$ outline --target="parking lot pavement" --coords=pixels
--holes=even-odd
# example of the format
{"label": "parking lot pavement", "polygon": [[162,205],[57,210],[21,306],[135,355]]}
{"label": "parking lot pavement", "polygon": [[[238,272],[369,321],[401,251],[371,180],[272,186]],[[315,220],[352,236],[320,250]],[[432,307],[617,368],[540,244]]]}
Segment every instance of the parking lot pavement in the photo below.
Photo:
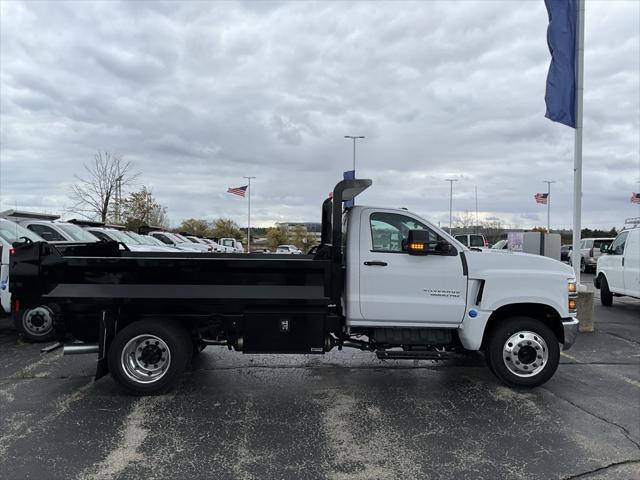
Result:
{"label": "parking lot pavement", "polygon": [[595,307],[597,333],[581,335],[574,348],[564,353],[559,371],[545,386],[527,392],[500,386],[477,356],[453,364],[407,361],[378,361],[372,354],[347,350],[320,356],[247,356],[221,349],[204,350],[175,390],[164,396],[140,398],[123,395],[109,376],[93,383],[94,359],[89,356],[62,357],[60,351],[41,356],[39,346],[21,343],[6,322],[0,324],[0,477],[4,479],[129,479],[200,478],[225,479],[394,479],[398,478],[623,479],[640,478],[640,300],[615,299],[613,308]]}

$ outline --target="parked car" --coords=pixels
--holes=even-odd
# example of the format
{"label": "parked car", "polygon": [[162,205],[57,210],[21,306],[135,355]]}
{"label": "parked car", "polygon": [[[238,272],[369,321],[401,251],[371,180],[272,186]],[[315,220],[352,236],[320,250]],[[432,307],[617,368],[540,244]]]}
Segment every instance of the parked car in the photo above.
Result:
{"label": "parked car", "polygon": [[601,248],[603,255],[598,257],[594,286],[600,290],[600,298],[603,306],[612,306],[614,296],[628,296],[640,299],[640,225],[621,232],[610,245],[603,244]]}
{"label": "parked car", "polygon": [[570,253],[572,250],[572,245],[570,244],[566,244],[561,246],[561,250],[560,255],[561,256],[560,260],[564,262],[569,262],[570,260]]}
{"label": "parked car", "polygon": [[130,251],[153,252],[158,252],[177,251],[173,248],[168,246],[149,245],[142,242],[127,232],[107,227],[87,227],[87,231],[101,240],[106,241],[114,241],[123,243]]}
{"label": "parked car", "polygon": [[293,254],[297,255],[302,254],[302,251],[298,249],[295,245],[279,245],[276,250],[275,254]]}
{"label": "parked car", "polygon": [[477,248],[489,247],[489,245],[485,238],[483,234],[460,234],[453,237],[467,247],[479,247]]}
{"label": "parked car", "polygon": [[54,337],[53,324],[53,311],[47,305],[40,305],[33,308],[24,309],[17,314],[12,314],[11,295],[9,287],[9,266],[11,252],[14,248],[14,243],[44,242],[43,238],[15,222],[0,217],[0,302],[1,308],[7,315],[12,315],[15,328],[25,340],[33,342],[47,341]]}
{"label": "parked car", "polygon": [[[609,246],[614,239],[612,238],[589,238],[587,239],[582,239],[580,243],[580,272],[596,271],[597,259],[602,255],[601,248],[603,246]],[[572,255],[569,258],[569,264],[572,265]]]}
{"label": "parked car", "polygon": [[41,220],[24,220],[19,224],[34,232],[46,241],[51,243],[76,242],[86,243],[99,242],[98,238],[77,225],[68,222]]}
{"label": "parked car", "polygon": [[140,242],[141,244],[150,246],[161,247],[165,251],[172,252],[176,252],[181,251],[174,247],[164,243],[158,239],[148,235],[144,235],[133,232],[127,231],[126,234],[132,237]]}
{"label": "parked car", "polygon": [[201,245],[205,245],[211,249],[210,251],[221,253],[232,253],[233,249],[225,247],[210,239],[199,237],[192,235],[182,235],[186,238],[193,243],[196,243]]}
{"label": "parked car", "polygon": [[191,242],[178,234],[162,231],[151,231],[148,235],[163,242],[164,244],[172,246],[182,251],[195,252],[209,252],[209,247]]}

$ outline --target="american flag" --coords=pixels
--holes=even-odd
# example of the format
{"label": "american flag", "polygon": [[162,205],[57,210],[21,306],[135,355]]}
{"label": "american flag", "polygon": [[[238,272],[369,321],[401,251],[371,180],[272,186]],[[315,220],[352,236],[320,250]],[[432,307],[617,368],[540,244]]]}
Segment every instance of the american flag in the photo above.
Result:
{"label": "american flag", "polygon": [[238,187],[232,187],[228,188],[227,193],[231,193],[238,196],[245,197],[247,188],[248,188],[248,184],[244,186]]}
{"label": "american flag", "polygon": [[543,204],[547,204],[548,198],[548,193],[536,193],[534,197],[536,202],[536,203]]}
{"label": "american flag", "polygon": [[640,204],[640,193],[637,193],[633,192],[630,198],[631,203],[638,204]]}

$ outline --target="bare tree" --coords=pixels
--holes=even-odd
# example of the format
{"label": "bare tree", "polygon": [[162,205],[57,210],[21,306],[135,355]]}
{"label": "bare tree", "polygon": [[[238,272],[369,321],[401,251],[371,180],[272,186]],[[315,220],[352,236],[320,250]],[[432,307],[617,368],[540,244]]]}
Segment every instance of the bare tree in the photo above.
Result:
{"label": "bare tree", "polygon": [[[120,220],[121,204],[121,190],[134,181],[138,174],[131,172],[132,163],[124,160],[120,154],[105,151],[96,153],[92,164],[84,165],[85,173],[84,177],[76,175],[76,182],[72,187],[71,198],[76,202],[70,209],[76,213],[87,214],[106,222],[110,213],[114,213],[116,222]],[[116,205],[115,199],[119,200]]]}
{"label": "bare tree", "polygon": [[457,228],[461,228],[465,230],[465,231],[476,225],[475,224],[475,217],[469,210],[465,210],[464,212],[454,218],[454,226]]}

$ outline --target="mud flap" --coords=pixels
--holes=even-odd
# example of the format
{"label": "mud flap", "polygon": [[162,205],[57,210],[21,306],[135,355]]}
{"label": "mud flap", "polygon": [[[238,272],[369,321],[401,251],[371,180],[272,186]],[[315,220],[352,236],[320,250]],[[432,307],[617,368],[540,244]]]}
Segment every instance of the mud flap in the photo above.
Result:
{"label": "mud flap", "polygon": [[108,361],[107,358],[110,345],[115,335],[117,321],[114,315],[107,311],[102,311],[101,314],[99,338],[99,351],[95,377],[96,381],[109,373]]}

